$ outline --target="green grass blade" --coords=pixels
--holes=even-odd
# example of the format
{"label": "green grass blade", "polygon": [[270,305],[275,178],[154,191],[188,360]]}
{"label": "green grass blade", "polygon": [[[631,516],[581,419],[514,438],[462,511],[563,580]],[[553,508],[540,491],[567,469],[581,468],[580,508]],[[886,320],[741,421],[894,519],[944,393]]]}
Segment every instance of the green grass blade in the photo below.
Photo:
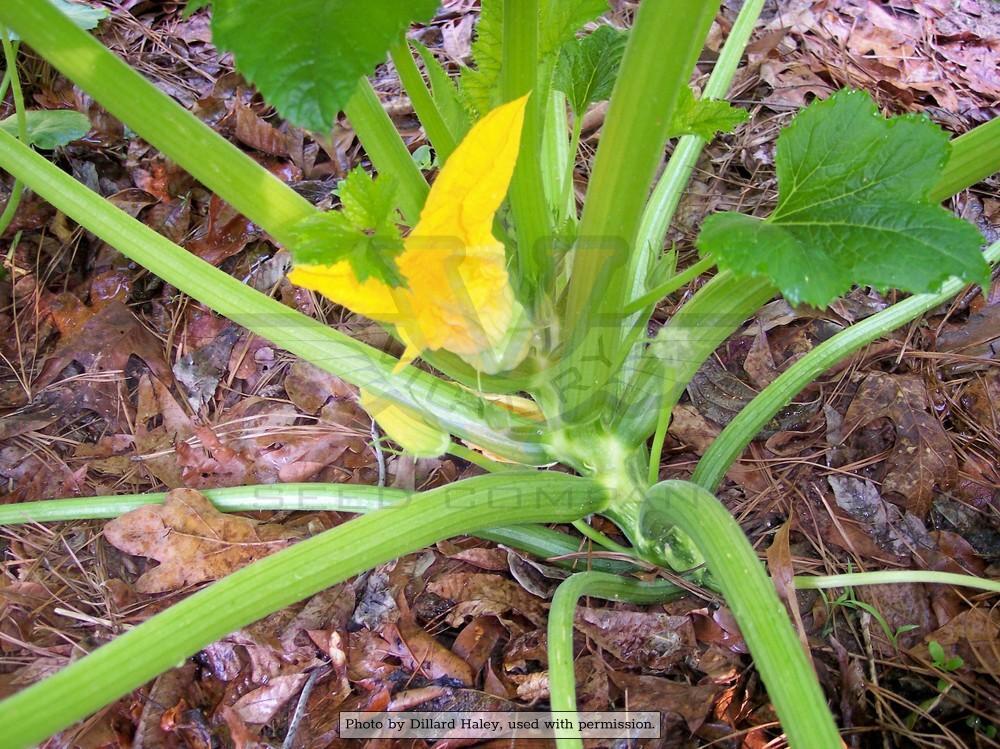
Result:
{"label": "green grass blade", "polygon": [[532,464],[548,463],[546,451],[540,444],[539,425],[481,400],[476,395],[410,366],[397,375],[392,372],[398,360],[307,317],[249,287],[193,255],[121,211],[6,133],[0,131],[0,166],[18,178],[67,215],[159,277],[238,324],[322,368],[389,400],[432,414],[449,431],[512,460]]}
{"label": "green grass blade", "polygon": [[652,531],[665,525],[677,526],[691,537],[704,554],[711,574],[720,587],[748,646],[791,746],[804,749],[839,749],[842,745],[837,729],[811,663],[765,570],[743,532],[726,508],[711,494],[692,483],[680,481],[664,481],[649,489],[643,520]]}
{"label": "green grass blade", "polygon": [[414,60],[405,36],[391,49],[391,57],[396,68],[405,91],[410,98],[414,110],[424,129],[427,136],[441,163],[445,161],[457,145],[457,140],[445,121]]}
{"label": "green grass blade", "polygon": [[28,688],[0,703],[0,731],[5,749],[27,748],[90,714],[174,666],[212,642],[256,620],[374,566],[449,537],[505,522],[569,522],[601,509],[605,502],[604,490],[588,480],[552,473],[525,473],[515,479],[503,475],[478,477],[415,496],[409,501],[363,516],[260,560],[190,596],[43,681]]}

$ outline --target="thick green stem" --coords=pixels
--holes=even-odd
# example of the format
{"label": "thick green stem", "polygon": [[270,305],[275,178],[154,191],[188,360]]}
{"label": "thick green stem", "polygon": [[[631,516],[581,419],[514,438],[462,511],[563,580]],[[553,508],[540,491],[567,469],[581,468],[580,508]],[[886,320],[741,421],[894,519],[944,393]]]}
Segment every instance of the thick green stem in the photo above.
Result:
{"label": "thick green stem", "polygon": [[[831,367],[859,349],[945,302],[963,289],[966,284],[953,278],[944,284],[939,293],[915,295],[853,325],[818,345],[779,376],[749,403],[724,429],[701,458],[691,480],[710,491],[715,489],[727,470],[764,426],[803,389]],[[1000,261],[1000,242],[995,242],[985,252],[987,261],[994,264]]]}
{"label": "thick green stem", "polygon": [[601,412],[609,399],[608,380],[613,375],[612,362],[622,360],[617,351],[623,309],[633,286],[626,274],[635,245],[642,212],[663,150],[680,91],[687,82],[719,3],[707,0],[641,3],[613,92],[584,207],[563,320],[569,339],[567,370],[577,372],[581,386],[565,392],[565,412],[582,421]]}
{"label": "thick green stem", "polygon": [[548,463],[547,453],[540,444],[540,425],[485,402],[472,393],[438,379],[412,366],[397,375],[393,372],[398,360],[305,316],[260,293],[184,250],[118,209],[6,133],[0,132],[0,166],[20,179],[57,208],[157,276],[235,322],[320,367],[393,402],[432,414],[449,431],[510,459],[531,464]]}
{"label": "thick green stem", "polygon": [[[645,288],[645,279],[640,270],[649,267],[651,259],[661,251],[668,229],[698,158],[707,141],[694,134],[680,138],[663,174],[658,181],[643,212],[633,263],[630,269],[632,280],[632,297],[642,295]],[[744,3],[725,43],[702,94],[702,99],[722,99],[726,97],[736,70],[763,7],[765,0],[749,0]],[[638,309],[647,308],[659,300],[655,298]],[[653,296],[652,291],[643,299]]]}
{"label": "thick green stem", "polygon": [[391,57],[396,68],[402,84],[424,129],[428,139],[435,150],[439,160],[442,164],[455,148],[457,144],[455,136],[451,133],[414,60],[405,35],[391,48]]}
{"label": "thick green stem", "polygon": [[373,164],[380,174],[388,175],[397,185],[397,201],[404,218],[412,225],[417,222],[429,190],[427,183],[367,78],[362,78],[356,90],[345,107],[345,112]]}
{"label": "thick green stem", "polygon": [[991,120],[952,140],[948,162],[937,184],[930,194],[930,199],[936,202],[944,200],[958,192],[971,186],[994,173],[1000,168],[1000,117]]}
{"label": "thick green stem", "polygon": [[10,749],[29,747],[145,683],[216,640],[256,620],[374,566],[446,538],[504,522],[568,522],[600,510],[605,502],[604,491],[591,481],[553,473],[527,473],[514,480],[505,476],[480,476],[415,496],[412,500],[360,517],[248,566],[189,597],[39,683],[0,703],[0,734]]}
{"label": "thick green stem", "polygon": [[[228,512],[271,511],[324,511],[358,513],[369,513],[408,499],[413,494],[402,490],[350,484],[303,483],[299,484],[275,484],[200,490],[219,510]],[[114,518],[145,505],[162,504],[168,495],[164,492],[138,494],[34,501],[0,506],[0,526],[91,519]],[[519,525],[478,531],[473,535],[530,553],[544,559],[579,555],[581,539],[538,525]],[[588,558],[585,554],[577,559],[555,561],[572,569],[581,566],[609,572],[628,572],[636,566],[622,560],[597,557]]]}
{"label": "thick green stem", "polygon": [[5,0],[0,6],[0,21],[15,29],[24,41],[56,68],[97,100],[113,115],[128,125],[152,145],[184,168],[206,186],[282,243],[289,243],[289,229],[298,221],[314,213],[314,208],[303,198],[261,166],[147,81],[49,3],[36,0]]}
{"label": "thick green stem", "polygon": [[838,749],[842,744],[832,717],[810,661],[773,586],[755,552],[731,514],[714,496],[694,484],[680,481],[664,481],[649,489],[642,523],[655,535],[662,526],[678,526],[691,537],[704,554],[711,574],[720,587],[754,659],[792,749]]}
{"label": "thick green stem", "polygon": [[[647,605],[666,601],[677,597],[677,587],[660,582],[648,583],[599,572],[584,572],[573,575],[560,584],[552,600],[547,629],[549,672],[550,703],[552,712],[577,712],[576,689],[573,650],[573,635],[575,611],[579,599],[585,596],[614,601],[626,601],[636,604]],[[556,729],[556,737],[560,747],[576,747],[582,749],[583,743],[576,729]]]}
{"label": "thick green stem", "polygon": [[[503,0],[503,61],[501,71],[502,98],[507,101],[530,93],[522,132],[521,149],[509,191],[509,200],[516,228],[518,289],[525,295],[543,291],[550,281],[552,265],[550,217],[544,188],[542,170],[542,139],[545,108],[548,102],[547,78],[539,75],[539,13],[538,0]],[[524,298],[533,308],[536,300]]]}

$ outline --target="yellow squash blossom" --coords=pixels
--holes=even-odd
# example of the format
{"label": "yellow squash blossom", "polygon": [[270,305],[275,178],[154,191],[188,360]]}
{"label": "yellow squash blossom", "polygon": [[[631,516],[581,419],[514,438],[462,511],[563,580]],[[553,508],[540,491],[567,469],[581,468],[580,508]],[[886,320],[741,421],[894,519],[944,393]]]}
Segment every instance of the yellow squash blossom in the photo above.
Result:
{"label": "yellow squash blossom", "polygon": [[333,301],[367,317],[395,325],[406,347],[402,362],[410,362],[424,350],[448,349],[484,371],[493,372],[518,363],[502,353],[514,339],[526,342],[527,335],[512,336],[512,331],[524,331],[525,316],[510,287],[503,244],[493,236],[491,224],[507,192],[517,159],[527,96],[497,107],[474,125],[447,161],[431,189],[416,226],[404,241],[404,247],[396,260],[407,285],[393,288],[373,276],[360,283],[346,260],[330,265],[297,265],[288,276],[293,283],[319,292]]}

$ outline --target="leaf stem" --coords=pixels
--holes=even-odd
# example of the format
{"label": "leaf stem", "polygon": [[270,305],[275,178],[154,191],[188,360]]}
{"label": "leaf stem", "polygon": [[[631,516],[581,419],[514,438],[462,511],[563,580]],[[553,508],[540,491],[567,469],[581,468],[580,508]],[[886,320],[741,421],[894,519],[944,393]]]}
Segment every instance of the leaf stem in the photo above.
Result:
{"label": "leaf stem", "polygon": [[[27,119],[17,66],[16,58],[19,45],[11,42],[7,29],[4,25],[0,24],[0,41],[2,45],[6,69],[0,93],[0,101],[5,97],[8,84],[11,88],[18,133],[18,138],[23,144],[28,144]],[[22,198],[24,187],[23,181],[15,178],[11,191],[3,211],[0,215],[0,237],[2,237],[13,220]]]}
{"label": "leaf stem", "polygon": [[[796,362],[755,397],[721,432],[701,458],[691,480],[710,491],[715,489],[729,468],[764,425],[800,391],[835,364],[875,340],[907,323],[951,298],[965,288],[964,282],[951,278],[938,293],[914,295],[843,330],[817,346]],[[1000,260],[1000,242],[995,242],[984,251],[988,263],[995,264]]]}
{"label": "leaf stem", "polygon": [[[214,641],[258,619],[372,567],[451,536],[472,532],[502,522],[569,522],[601,509],[606,501],[604,490],[589,480],[552,473],[526,473],[514,480],[505,476],[484,476],[445,486],[353,520],[262,559],[197,592],[46,679],[0,703],[0,724],[5,746],[14,749],[31,746],[143,684]],[[387,528],[403,529],[396,533],[386,533]]]}
{"label": "leaf stem", "polygon": [[412,225],[417,223],[429,190],[427,183],[367,78],[361,78],[357,88],[345,107],[345,112],[374,166],[380,174],[387,175],[396,182],[398,189],[397,199],[404,219]]}
{"label": "leaf stem", "polygon": [[[615,601],[624,601],[645,605],[663,602],[675,598],[679,589],[674,586],[660,582],[646,583],[605,573],[590,571],[574,574],[561,583],[553,597],[547,626],[550,702],[552,712],[577,712],[576,685],[573,652],[573,632],[576,606],[580,598],[585,596]],[[582,749],[583,745],[580,735],[575,729],[557,728],[555,734],[558,746]]]}
{"label": "leaf stem", "polygon": [[682,87],[686,84],[719,4],[713,0],[681,0],[640,4],[613,91],[585,202],[563,320],[569,341],[566,369],[576,372],[579,385],[565,392],[565,413],[582,422],[609,404],[608,381],[613,375],[612,362],[621,360],[618,350],[622,312],[633,285],[625,272],[634,250],[644,204],[663,153],[669,126]]}
{"label": "leaf stem", "polygon": [[451,133],[414,60],[405,35],[391,48],[390,53],[404,89],[408,96],[431,144],[435,149],[439,162],[443,164],[455,148],[457,143],[455,136]]}
{"label": "leaf stem", "polygon": [[976,127],[951,141],[951,146],[948,161],[935,188],[931,191],[930,198],[932,202],[940,202],[962,190],[968,188],[994,173],[1000,170],[1000,116]]}
{"label": "leaf stem", "polygon": [[710,493],[690,482],[664,481],[649,489],[642,521],[651,527],[676,526],[689,535],[703,552],[712,576],[719,585],[747,643],[791,746],[819,749],[839,749],[842,743],[811,663],[764,568],[740,527],[726,508]]}

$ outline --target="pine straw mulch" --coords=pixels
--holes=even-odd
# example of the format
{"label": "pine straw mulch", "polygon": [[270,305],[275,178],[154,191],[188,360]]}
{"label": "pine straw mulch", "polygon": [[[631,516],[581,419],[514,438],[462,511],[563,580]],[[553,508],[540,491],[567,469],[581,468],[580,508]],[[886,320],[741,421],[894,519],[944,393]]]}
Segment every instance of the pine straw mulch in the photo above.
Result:
{"label": "pine straw mulch", "polygon": [[[382,470],[392,486],[426,489],[478,472],[455,458],[413,461],[376,448],[372,425],[348,386],[247,333],[159,281],[29,193],[3,243],[7,276],[0,284],[0,470],[5,504],[46,498],[297,481],[376,483]],[[544,619],[548,601],[564,570],[486,542],[458,538],[405,557],[239,631],[46,744],[51,747],[279,747],[291,730],[295,747],[335,747],[338,713],[349,709],[506,709],[547,704]],[[802,393],[730,471],[720,493],[777,576],[916,567],[997,576],[1000,556],[1000,283],[985,295],[972,290],[839,365]],[[923,111],[956,134],[997,115],[1000,11],[982,0],[844,0],[797,0],[770,5],[735,84],[732,98],[751,112],[750,122],[707,148],[670,234],[686,263],[702,217],[719,208],[766,214],[775,199],[774,141],[779,129],[809,99],[848,84],[870,91],[886,112]],[[127,528],[92,521],[0,529],[0,697],[32,684],[188,594],[204,580],[348,519],[339,513],[272,512],[239,518],[214,515],[194,491],[177,494],[162,522],[182,531],[197,519],[234,545],[208,562],[196,528],[186,542],[129,547]],[[1000,617],[994,597],[938,587],[901,585],[798,595],[795,606],[821,680],[851,746],[999,746]],[[695,589],[677,602],[646,608],[584,601],[577,620],[580,707],[662,710],[666,738],[648,746],[774,747],[776,719],[729,612],[711,592]],[[381,330],[287,284],[287,254],[29,53],[22,73],[33,107],[78,109],[91,115],[92,133],[54,155],[58,164],[134,216],[247,283],[377,346],[392,346]],[[122,0],[99,31],[102,39],[149,78],[316,203],[328,208],[337,179],[366,158],[346,120],[323,141],[281,122],[212,49],[205,12],[182,21],[177,4]],[[895,300],[861,288],[822,313],[772,302],[719,350],[676,410],[662,475],[681,478],[740,405],[815,344]],[[449,67],[467,62],[476,2],[451,0],[420,36]],[[993,240],[1000,236],[1000,195],[996,176],[955,198],[951,206]],[[424,143],[411,109],[387,68],[375,80],[385,105],[413,149]],[[600,106],[588,115],[578,178],[581,197],[603,116]],[[704,58],[706,70],[739,3],[727,2]],[[936,668],[927,648],[933,640],[962,661],[956,669]],[[636,4],[617,0],[611,19],[627,25]],[[672,296],[655,317],[661,324],[694,287]]]}

